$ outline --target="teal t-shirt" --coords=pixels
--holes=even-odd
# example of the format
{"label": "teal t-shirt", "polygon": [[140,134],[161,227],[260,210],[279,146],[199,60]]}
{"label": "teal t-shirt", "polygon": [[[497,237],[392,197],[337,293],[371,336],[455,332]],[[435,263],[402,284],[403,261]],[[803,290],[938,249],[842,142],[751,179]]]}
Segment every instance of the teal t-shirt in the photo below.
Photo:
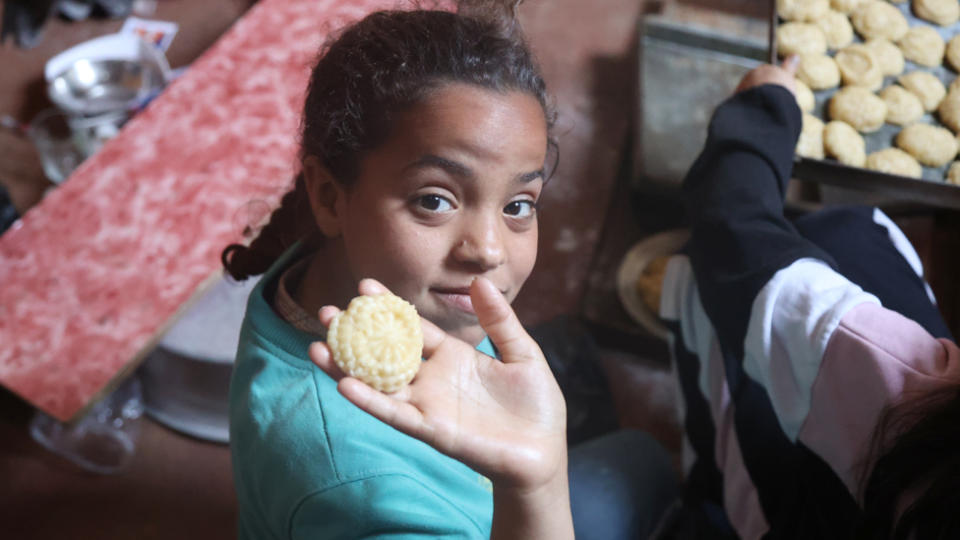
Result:
{"label": "teal t-shirt", "polygon": [[[397,431],[355,407],[337,392],[336,383],[309,360],[307,350],[316,337],[298,330],[276,315],[267,299],[289,257],[284,257],[259,283],[249,298],[230,389],[230,436],[234,478],[239,507],[239,539],[415,538],[420,537],[489,538],[493,508],[491,483],[485,477],[423,443]],[[488,338],[477,347],[486,354],[495,355]]]}

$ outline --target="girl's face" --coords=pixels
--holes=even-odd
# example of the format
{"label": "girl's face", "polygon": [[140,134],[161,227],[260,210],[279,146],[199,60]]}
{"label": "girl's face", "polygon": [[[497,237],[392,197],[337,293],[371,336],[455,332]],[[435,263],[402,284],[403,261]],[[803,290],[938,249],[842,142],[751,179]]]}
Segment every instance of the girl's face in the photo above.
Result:
{"label": "girl's face", "polygon": [[501,93],[455,82],[432,91],[422,103],[396,116],[389,140],[364,157],[357,181],[334,206],[353,279],[375,277],[398,295],[413,303],[423,316],[456,337],[476,345],[484,336],[471,305],[468,288],[477,275],[490,279],[512,302],[535,265],[538,236],[536,205],[542,189],[547,136],[545,116],[536,98],[521,92]]}

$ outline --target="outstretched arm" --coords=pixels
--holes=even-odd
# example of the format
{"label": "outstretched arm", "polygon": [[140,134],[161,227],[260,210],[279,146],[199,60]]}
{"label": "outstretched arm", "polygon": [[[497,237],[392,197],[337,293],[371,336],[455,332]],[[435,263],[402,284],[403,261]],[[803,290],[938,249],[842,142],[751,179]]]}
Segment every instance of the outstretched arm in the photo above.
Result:
{"label": "outstretched arm", "polygon": [[[485,355],[466,343],[448,335],[428,321],[423,320],[425,362],[411,384],[394,394],[379,393],[360,381],[344,375],[334,363],[326,343],[316,342],[309,349],[312,361],[339,382],[338,389],[353,404],[395,428],[430,445],[446,455],[463,462],[491,479],[494,487],[494,512],[491,538],[535,538],[552,539],[573,538],[567,471],[565,403],[538,345],[525,332],[505,299],[488,280],[478,278],[471,287],[471,298],[480,323],[502,355],[502,362]],[[375,280],[362,280],[360,294],[378,294],[387,290]],[[327,305],[320,312],[321,322],[328,325],[338,310]]]}
{"label": "outstretched arm", "polygon": [[705,310],[710,317],[722,347],[736,357],[743,357],[743,343],[752,303],[760,290],[777,271],[802,258],[816,258],[831,264],[832,260],[827,254],[801,237],[783,214],[785,191],[792,170],[794,151],[801,126],[801,114],[792,92],[795,60],[790,60],[782,67],[766,65],[747,73],[734,95],[718,107],[711,122],[705,147],[684,179],[683,189],[692,230],[689,253]]}

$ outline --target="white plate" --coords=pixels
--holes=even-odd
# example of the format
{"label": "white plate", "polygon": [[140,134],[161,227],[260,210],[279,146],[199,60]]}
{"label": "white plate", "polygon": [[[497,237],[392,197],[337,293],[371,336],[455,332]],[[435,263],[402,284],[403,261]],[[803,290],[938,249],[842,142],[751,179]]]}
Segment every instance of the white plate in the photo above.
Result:
{"label": "white plate", "polygon": [[676,253],[687,242],[690,233],[688,229],[675,229],[650,236],[638,242],[626,252],[622,260],[617,275],[617,290],[619,299],[630,316],[643,328],[651,334],[663,340],[667,340],[669,333],[667,329],[660,321],[658,314],[649,310],[642,300],[636,288],[636,283],[638,278],[649,263],[660,256]]}

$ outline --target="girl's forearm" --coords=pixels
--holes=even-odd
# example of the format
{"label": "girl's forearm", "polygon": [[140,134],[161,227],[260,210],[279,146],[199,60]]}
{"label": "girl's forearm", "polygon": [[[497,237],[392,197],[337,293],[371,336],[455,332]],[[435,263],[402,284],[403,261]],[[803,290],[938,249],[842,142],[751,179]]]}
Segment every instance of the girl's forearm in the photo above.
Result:
{"label": "girl's forearm", "polygon": [[548,483],[533,490],[494,485],[494,509],[491,533],[491,540],[524,539],[562,540],[574,538],[566,461],[556,476]]}

